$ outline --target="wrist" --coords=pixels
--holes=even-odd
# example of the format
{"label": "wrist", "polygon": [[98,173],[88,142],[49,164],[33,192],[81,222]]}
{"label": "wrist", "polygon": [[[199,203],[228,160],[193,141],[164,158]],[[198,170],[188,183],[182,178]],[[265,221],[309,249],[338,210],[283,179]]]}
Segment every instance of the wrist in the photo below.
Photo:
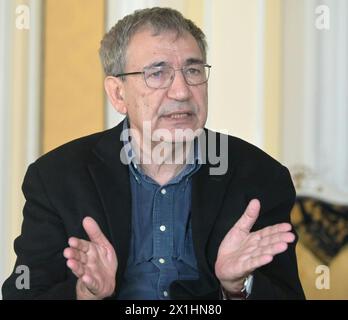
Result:
{"label": "wrist", "polygon": [[225,283],[221,282],[222,288],[223,298],[228,300],[239,299],[246,299],[250,295],[252,287],[253,280],[253,276],[251,273],[250,275],[235,282],[229,282]]}
{"label": "wrist", "polygon": [[243,288],[244,286],[245,277],[242,278],[237,280],[224,281],[220,281],[220,283],[225,292],[234,293],[238,294]]}

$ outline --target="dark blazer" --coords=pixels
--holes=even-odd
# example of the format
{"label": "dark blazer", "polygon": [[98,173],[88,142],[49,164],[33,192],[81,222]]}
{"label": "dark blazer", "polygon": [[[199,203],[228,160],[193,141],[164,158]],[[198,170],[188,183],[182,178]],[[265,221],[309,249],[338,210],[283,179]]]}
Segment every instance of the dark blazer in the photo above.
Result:
{"label": "dark blazer", "polygon": [[[120,139],[122,123],[112,129],[72,141],[48,153],[29,166],[23,184],[23,191],[26,201],[23,211],[24,218],[21,235],[16,239],[14,244],[17,257],[16,265],[13,273],[5,282],[2,288],[3,299],[76,299],[75,287],[77,279],[67,267],[62,251],[68,246],[67,241],[70,236],[88,239],[81,222],[87,215],[94,218],[115,249],[119,263],[116,278],[116,299],[118,285],[122,280],[127,261],[131,231],[131,197],[128,167],[120,162],[120,153],[123,143]],[[219,176],[208,175],[211,164],[204,164],[193,177],[191,218],[193,242],[200,276],[199,280],[191,281],[176,281],[171,284],[170,291],[172,299],[218,299],[222,297],[219,283],[214,273],[214,268],[218,247],[225,235],[243,213],[249,201],[253,198],[258,198],[261,203],[261,214],[253,229],[258,229],[280,222],[289,222],[289,214],[295,200],[295,192],[287,169],[256,147],[237,138],[228,136],[229,145],[228,170],[226,174]],[[275,257],[271,263],[255,271],[251,299],[300,299],[305,297],[299,280],[295,252],[295,245],[290,245],[287,251]],[[17,289],[15,283],[19,274],[15,273],[17,265],[27,265],[30,271],[30,289]]]}

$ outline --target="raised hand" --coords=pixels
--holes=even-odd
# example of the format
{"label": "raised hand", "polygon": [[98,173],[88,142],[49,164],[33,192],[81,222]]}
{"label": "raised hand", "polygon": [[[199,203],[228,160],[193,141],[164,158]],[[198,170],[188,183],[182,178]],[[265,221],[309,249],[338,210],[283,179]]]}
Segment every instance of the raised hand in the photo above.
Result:
{"label": "raised hand", "polygon": [[270,226],[254,232],[249,232],[259,216],[260,208],[260,202],[256,199],[252,199],[242,216],[226,235],[220,245],[215,265],[215,271],[216,275],[224,289],[231,293],[239,293],[243,286],[243,280],[256,269],[271,262],[274,256],[287,250],[288,244],[295,240],[294,234],[290,232],[292,226],[288,223],[283,223]]}
{"label": "raised hand", "polygon": [[73,237],[69,238],[69,247],[64,250],[64,257],[67,258],[67,265],[78,278],[76,287],[77,299],[101,299],[113,295],[115,288],[115,277],[118,263],[116,254],[114,249],[100,229],[95,220],[90,217],[86,217],[83,221],[83,226],[90,240],[88,241]]}

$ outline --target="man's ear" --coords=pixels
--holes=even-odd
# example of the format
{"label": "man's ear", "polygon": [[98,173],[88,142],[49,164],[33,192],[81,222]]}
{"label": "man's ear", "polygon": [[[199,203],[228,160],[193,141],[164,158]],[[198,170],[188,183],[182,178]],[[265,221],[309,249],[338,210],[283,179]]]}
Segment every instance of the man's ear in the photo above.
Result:
{"label": "man's ear", "polygon": [[109,76],[105,78],[104,83],[104,87],[110,102],[115,109],[117,111],[122,114],[126,114],[127,112],[127,107],[124,98],[124,84],[122,80],[121,79],[110,76]]}

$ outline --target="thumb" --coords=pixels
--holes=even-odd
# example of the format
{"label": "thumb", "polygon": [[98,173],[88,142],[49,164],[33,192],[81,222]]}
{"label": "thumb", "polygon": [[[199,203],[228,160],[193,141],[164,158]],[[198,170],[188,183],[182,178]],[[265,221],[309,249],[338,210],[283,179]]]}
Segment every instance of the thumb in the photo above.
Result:
{"label": "thumb", "polygon": [[259,215],[260,209],[260,203],[258,199],[252,199],[249,203],[246,209],[243,214],[237,222],[234,227],[238,228],[239,229],[244,233],[249,233],[251,229],[255,223]]}
{"label": "thumb", "polygon": [[85,217],[82,223],[85,230],[88,236],[91,241],[97,244],[105,247],[109,247],[111,245],[110,243],[102,232],[96,221],[93,218],[89,217]]}

